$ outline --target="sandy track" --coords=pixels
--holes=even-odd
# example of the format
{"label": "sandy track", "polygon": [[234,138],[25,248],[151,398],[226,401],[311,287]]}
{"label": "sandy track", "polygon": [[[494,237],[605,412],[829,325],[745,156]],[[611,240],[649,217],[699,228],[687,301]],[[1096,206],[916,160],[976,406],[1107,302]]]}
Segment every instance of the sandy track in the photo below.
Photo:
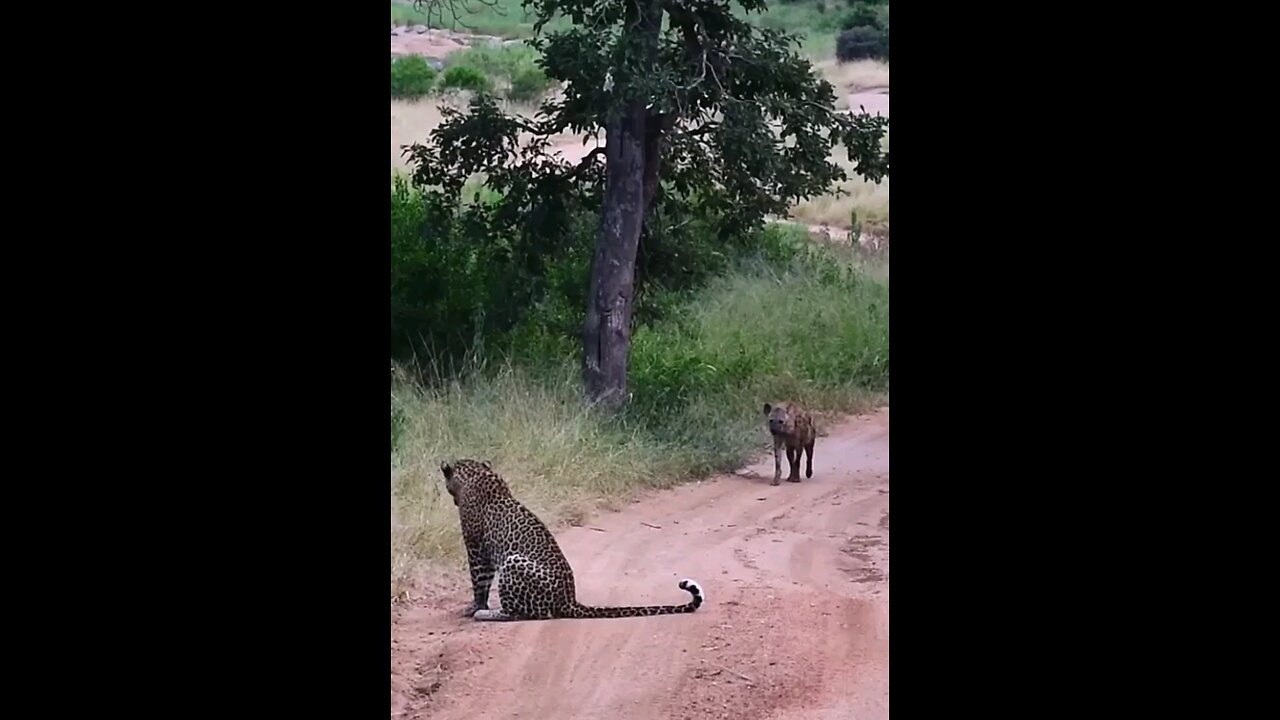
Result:
{"label": "sandy track", "polygon": [[587,605],[685,603],[689,595],[677,588],[678,579],[691,576],[703,585],[709,601],[692,615],[606,620],[566,620],[484,624],[455,617],[471,596],[465,585],[442,597],[421,600],[394,613],[392,639],[392,716],[412,718],[578,718],[630,720],[677,717],[806,720],[888,718],[888,408],[875,414],[843,421],[817,442],[813,478],[771,488],[772,458],[767,456],[736,474],[656,494],[623,510],[591,519],[585,526],[558,530],[557,537],[575,571],[579,599]]}
{"label": "sandy track", "polygon": [[859,112],[863,110],[872,115],[881,115],[889,118],[889,95],[886,88],[877,88],[866,91],[850,94],[848,98],[848,104],[851,112]]}

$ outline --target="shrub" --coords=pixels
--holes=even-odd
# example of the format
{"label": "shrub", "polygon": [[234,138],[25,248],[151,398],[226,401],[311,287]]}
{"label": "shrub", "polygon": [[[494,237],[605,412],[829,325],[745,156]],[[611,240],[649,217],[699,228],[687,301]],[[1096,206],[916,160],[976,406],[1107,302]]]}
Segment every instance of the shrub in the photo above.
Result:
{"label": "shrub", "polygon": [[535,67],[539,52],[528,46],[521,43],[511,45],[480,45],[468,48],[452,54],[446,59],[446,66],[468,66],[478,69],[491,78],[512,77],[521,69],[528,67]]}
{"label": "shrub", "polygon": [[540,68],[534,67],[526,67],[518,70],[511,76],[510,87],[507,93],[508,99],[517,102],[530,102],[537,99],[547,92],[551,84],[550,80]]}
{"label": "shrub", "polygon": [[393,59],[391,63],[391,97],[396,98],[418,98],[428,94],[431,90],[436,78],[436,72],[426,60],[420,56],[410,55]]}
{"label": "shrub", "polygon": [[837,42],[837,57],[841,62],[865,59],[889,60],[889,35],[887,30],[866,26],[858,26],[846,30],[839,35]]}
{"label": "shrub", "polygon": [[446,69],[441,79],[440,86],[447,89],[468,90],[479,92],[490,92],[492,87],[490,79],[479,69],[465,65],[456,65]]}
{"label": "shrub", "polygon": [[537,51],[524,44],[506,45],[483,45],[469,48],[450,55],[446,63],[448,68],[459,67],[475,68],[489,79],[488,88],[506,86],[505,95],[509,100],[520,102],[530,102],[542,96],[552,84],[537,63],[539,55]]}
{"label": "shrub", "polygon": [[[512,352],[534,365],[541,359],[577,354],[599,221],[599,209],[574,205],[564,208],[567,216],[557,219],[544,207],[531,213],[558,227],[553,246],[538,237],[502,229],[492,221],[502,213],[525,212],[522,205],[509,205],[505,196],[475,181],[464,186],[455,205],[410,184],[407,178],[396,176],[391,187],[391,354],[394,359],[430,358],[444,364],[443,370],[480,351]],[[716,214],[671,194],[659,202],[642,238],[637,260],[634,319],[641,326],[675,316],[689,296],[742,261],[761,261],[776,265],[788,265],[802,245],[793,232],[773,226],[744,233],[725,233]]]}

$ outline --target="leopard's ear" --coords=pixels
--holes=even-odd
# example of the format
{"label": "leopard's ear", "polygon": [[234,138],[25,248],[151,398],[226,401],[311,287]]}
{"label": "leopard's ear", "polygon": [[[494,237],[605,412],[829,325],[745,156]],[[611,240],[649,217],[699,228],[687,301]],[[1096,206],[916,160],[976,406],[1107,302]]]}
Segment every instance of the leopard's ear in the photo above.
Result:
{"label": "leopard's ear", "polygon": [[763,406],[763,411],[766,416],[771,412],[772,408],[771,403],[765,403]]}
{"label": "leopard's ear", "polygon": [[453,467],[446,461],[442,461],[440,465],[441,472],[446,480],[451,479],[453,472]]}
{"label": "leopard's ear", "polygon": [[492,466],[490,461],[488,460],[482,460],[481,463],[486,469],[491,470],[492,470]]}

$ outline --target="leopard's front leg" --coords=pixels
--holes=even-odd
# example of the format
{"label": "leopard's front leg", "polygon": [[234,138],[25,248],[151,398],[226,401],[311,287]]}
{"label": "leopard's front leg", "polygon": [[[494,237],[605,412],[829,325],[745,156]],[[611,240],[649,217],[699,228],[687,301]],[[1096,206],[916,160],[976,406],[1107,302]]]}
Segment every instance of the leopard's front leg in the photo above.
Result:
{"label": "leopard's front leg", "polygon": [[465,545],[467,551],[471,582],[473,589],[473,602],[460,614],[464,617],[473,617],[478,610],[488,610],[488,599],[494,576],[494,567],[485,548],[479,540],[465,539]]}

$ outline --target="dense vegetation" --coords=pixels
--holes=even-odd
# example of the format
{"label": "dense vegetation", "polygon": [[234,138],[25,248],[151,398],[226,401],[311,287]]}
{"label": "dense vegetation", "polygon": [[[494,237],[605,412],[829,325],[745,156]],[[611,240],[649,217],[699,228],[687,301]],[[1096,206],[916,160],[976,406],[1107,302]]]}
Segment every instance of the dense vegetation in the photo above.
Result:
{"label": "dense vegetation", "polygon": [[879,5],[866,2],[852,2],[850,9],[842,19],[841,26],[843,30],[837,39],[836,54],[841,61],[852,61],[866,59],[889,60],[889,25],[888,4]]}
{"label": "dense vegetation", "polygon": [[396,58],[391,61],[391,94],[392,98],[417,99],[436,93],[461,90],[491,92],[516,102],[532,103],[544,96],[552,88],[552,82],[537,63],[537,53],[531,48],[522,44],[510,45],[481,45],[451,54],[444,63],[444,72],[438,73],[422,56],[412,55]]}
{"label": "dense vegetation", "polygon": [[[513,238],[512,258],[537,277],[545,258],[560,252],[576,221],[585,214],[599,219],[582,332],[584,384],[589,398],[617,408],[625,402],[632,322],[638,288],[637,261],[642,236],[652,241],[665,214],[712,222],[722,245],[759,228],[769,214],[784,214],[792,203],[824,193],[847,177],[844,167],[830,159],[833,146],[843,145],[857,174],[876,182],[889,175],[889,156],[881,147],[888,119],[837,111],[834,88],[815,73],[811,64],[793,52],[794,37],[746,23],[724,5],[646,0],[531,0],[524,6],[545,23],[561,12],[573,18],[574,26],[530,41],[547,76],[562,86],[560,96],[544,100],[536,120],[506,114],[482,91],[464,113],[452,112],[427,144],[409,147],[415,185],[428,190],[428,203],[441,218],[460,206],[460,191],[476,173],[501,194],[494,208],[474,204],[466,213],[490,235]],[[547,151],[550,138],[567,130],[606,139],[605,164],[596,162],[599,150],[572,167]],[[741,0],[745,11],[763,10],[760,0]],[[461,67],[445,71],[446,84]]]}
{"label": "dense vegetation", "polygon": [[413,55],[393,59],[390,68],[391,97],[398,98],[416,99],[428,95],[434,88],[437,73],[427,60],[420,56]]}

